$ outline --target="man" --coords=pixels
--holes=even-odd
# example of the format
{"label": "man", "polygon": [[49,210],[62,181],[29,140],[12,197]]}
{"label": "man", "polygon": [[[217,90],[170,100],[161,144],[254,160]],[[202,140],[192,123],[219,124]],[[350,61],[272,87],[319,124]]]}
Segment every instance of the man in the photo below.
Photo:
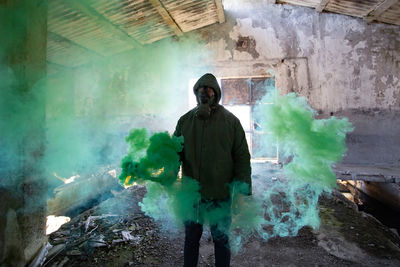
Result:
{"label": "man", "polygon": [[[174,135],[184,137],[184,146],[181,156],[183,175],[191,177],[200,183],[200,192],[204,206],[217,208],[230,203],[230,191],[229,187],[233,181],[245,182],[248,186],[247,194],[251,194],[251,177],[250,156],[244,132],[239,120],[222,106],[218,104],[221,97],[221,90],[214,75],[207,73],[198,80],[193,88],[198,103],[197,107],[189,111],[179,119]],[[216,266],[230,266],[230,250],[227,232],[220,229],[229,229],[230,221],[229,215],[210,226],[214,244]],[[184,266],[197,266],[199,251],[199,243],[203,230],[201,221],[190,221],[185,223]]]}

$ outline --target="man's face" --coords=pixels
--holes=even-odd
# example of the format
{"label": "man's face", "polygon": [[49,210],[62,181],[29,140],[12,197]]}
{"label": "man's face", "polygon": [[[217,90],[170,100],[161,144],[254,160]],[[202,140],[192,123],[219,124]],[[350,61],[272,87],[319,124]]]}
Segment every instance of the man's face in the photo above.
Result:
{"label": "man's face", "polygon": [[197,91],[197,95],[199,103],[206,104],[208,103],[211,104],[211,101],[209,100],[213,100],[215,95],[214,89],[210,87],[199,87]]}

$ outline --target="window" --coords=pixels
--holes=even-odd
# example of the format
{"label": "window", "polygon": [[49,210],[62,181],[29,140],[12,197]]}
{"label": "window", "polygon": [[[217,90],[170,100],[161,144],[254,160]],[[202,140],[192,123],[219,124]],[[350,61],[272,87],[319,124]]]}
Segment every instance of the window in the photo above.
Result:
{"label": "window", "polygon": [[269,133],[262,129],[254,112],[256,104],[264,105],[268,105],[272,103],[264,103],[262,98],[266,95],[267,91],[275,87],[275,81],[274,77],[248,77],[244,78],[221,78],[222,100],[222,104],[237,117],[238,117],[245,131],[247,140],[252,158],[253,161],[278,161],[278,146],[277,141],[269,137]]}

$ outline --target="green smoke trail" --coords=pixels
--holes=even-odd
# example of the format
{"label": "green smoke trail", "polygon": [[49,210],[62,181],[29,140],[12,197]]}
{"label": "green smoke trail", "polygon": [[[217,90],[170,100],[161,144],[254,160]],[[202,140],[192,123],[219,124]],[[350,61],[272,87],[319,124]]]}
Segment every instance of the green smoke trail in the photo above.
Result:
{"label": "green smoke trail", "polygon": [[159,131],[173,128],[175,123],[174,119],[187,102],[186,95],[189,79],[198,75],[202,70],[196,66],[196,62],[203,62],[212,52],[204,50],[202,42],[195,36],[186,36],[177,41],[169,39],[162,41],[100,60],[96,59],[89,64],[78,67],[76,71],[67,71],[52,75],[48,77],[47,107],[47,142],[48,148],[45,160],[48,168],[61,176],[72,175],[74,171],[80,173],[90,171],[104,165],[116,165],[126,147],[122,137],[128,133],[131,127],[147,127],[154,131]]}
{"label": "green smoke trail", "polygon": [[[178,153],[182,150],[182,138],[172,137],[166,132],[157,133],[149,138],[146,129],[138,129],[130,132],[130,133],[126,140],[130,145],[130,150],[127,156],[124,157],[122,161],[122,172],[120,176],[120,181],[126,185],[130,185],[134,182],[152,181],[157,182],[163,185],[170,185],[176,180],[179,169],[179,157]],[[133,160],[138,159],[138,155],[143,154],[145,148],[147,153],[137,161]]]}
{"label": "green smoke trail", "polygon": [[[82,180],[100,169],[117,167],[126,150],[124,138],[132,127],[146,127],[153,131],[171,130],[175,125],[175,119],[187,104],[188,83],[190,79],[210,70],[207,66],[199,67],[199,61],[202,65],[208,59],[213,58],[213,52],[205,48],[204,41],[194,34],[187,34],[177,38],[169,38],[152,43],[144,43],[142,48],[120,51],[112,51],[107,43],[90,40],[84,46],[97,53],[83,53],[81,48],[72,46],[59,54],[50,49],[40,65],[41,69],[29,68],[29,75],[44,77],[35,85],[24,86],[25,77],[20,77],[29,59],[20,45],[27,43],[27,20],[30,14],[30,8],[9,8],[5,5],[0,5],[0,36],[8,36],[0,44],[0,187],[17,187],[23,183],[15,177],[29,173],[29,168],[24,169],[20,166],[39,165],[44,174],[39,177],[52,185],[47,188],[49,195],[40,194],[44,201],[53,194],[53,188],[64,183],[58,177],[67,178],[79,174]],[[69,37],[62,35],[72,29],[67,29],[71,18],[64,16],[65,24],[65,31],[58,31],[49,18],[47,41],[51,49],[53,43],[62,42],[53,36]],[[35,25],[29,25],[29,35],[33,40],[45,38],[46,28]],[[35,44],[28,44],[32,55],[45,54],[46,45],[39,49]],[[13,65],[10,64],[10,51],[16,51]],[[52,9],[57,3],[49,2],[49,17],[51,17]],[[31,129],[39,128],[40,138],[32,133]],[[96,1],[81,0],[87,5],[95,5]],[[87,187],[84,193],[90,196],[93,187]],[[147,32],[149,25],[142,25],[143,35]],[[35,6],[31,1],[17,1],[23,3]],[[48,4],[46,0],[36,5]],[[74,200],[76,196],[72,193],[70,199]],[[40,153],[41,162],[36,158]],[[33,147],[25,147],[27,142]],[[37,147],[43,148],[38,153]],[[29,86],[29,90],[21,89]],[[48,62],[46,74],[46,59]]]}
{"label": "green smoke trail", "polygon": [[307,103],[305,97],[298,97],[293,93],[281,97],[275,89],[264,98],[262,102],[267,103],[275,103],[272,105],[259,105],[257,110],[260,123],[262,128],[270,132],[272,136],[278,138],[280,146],[285,152],[285,154],[293,156],[293,160],[285,166],[285,171],[287,175],[306,182],[320,185],[322,187],[332,188],[336,183],[336,177],[331,168],[331,165],[341,160],[343,155],[346,151],[345,140],[346,133],[354,130],[346,118],[340,119],[334,118],[317,120],[313,118],[315,112]]}
{"label": "green smoke trail", "polygon": [[136,129],[131,131],[126,140],[130,144],[130,149],[127,155],[123,158],[121,163],[122,171],[119,177],[121,183],[125,185],[131,185],[134,183],[142,183],[147,182],[147,193],[140,205],[143,211],[157,220],[168,222],[167,227],[180,225],[187,220],[195,220],[195,215],[194,206],[200,198],[198,183],[193,179],[186,177],[178,179],[178,174],[180,162],[178,153],[182,151],[182,137],[171,136],[166,132],[155,133],[150,138],[146,129]]}
{"label": "green smoke trail", "polygon": [[122,160],[121,166],[122,171],[119,177],[121,183],[125,185],[131,185],[134,183],[146,183],[147,187],[147,192],[140,205],[143,211],[148,215],[159,221],[164,222],[163,226],[169,230],[175,230],[181,226],[187,220],[197,221],[201,219],[212,223],[228,213],[229,207],[222,207],[217,210],[208,208],[206,204],[200,206],[201,211],[196,208],[200,202],[199,183],[195,180],[189,177],[178,178],[178,172],[180,163],[178,154],[182,149],[183,137],[170,136],[167,132],[154,133],[150,138],[146,129],[136,129],[131,131],[129,135],[126,139],[130,146],[129,152]]}
{"label": "green smoke trail", "polygon": [[[0,3],[0,34],[3,38],[0,44],[0,189],[5,189],[22,195],[21,185],[28,181],[42,187],[46,187],[46,181],[42,177],[43,165],[41,161],[44,149],[44,132],[42,127],[44,123],[44,102],[45,82],[43,78],[46,71],[42,64],[38,64],[40,59],[44,59],[45,54],[41,51],[33,51],[28,48],[37,48],[33,45],[41,46],[40,40],[36,44],[26,43],[29,39],[26,35],[29,30],[33,31],[38,28],[29,24],[32,14],[41,10],[33,8],[30,1],[20,1],[16,3]],[[20,55],[18,51],[26,52]],[[39,199],[36,203],[43,203]]]}
{"label": "green smoke trail", "polygon": [[[271,103],[269,104],[259,104],[255,109],[255,119],[261,126],[263,130],[270,133],[270,143],[278,138],[280,148],[287,157],[292,157],[292,161],[284,165],[281,173],[273,174],[282,177],[273,182],[259,181],[254,181],[255,189],[253,201],[263,213],[264,220],[255,217],[248,217],[248,223],[252,224],[256,218],[259,224],[255,223],[255,232],[266,240],[275,236],[294,236],[304,226],[318,227],[320,223],[318,213],[318,198],[323,191],[330,191],[336,184],[336,177],[331,168],[332,165],[341,160],[346,150],[345,141],[346,133],[352,131],[352,126],[346,118],[340,119],[333,117],[326,120],[318,120],[314,118],[315,112],[307,103],[305,97],[298,97],[293,93],[284,96],[274,89],[269,92],[260,103]],[[234,250],[237,251],[248,237],[246,234],[231,235]],[[268,172],[263,179],[269,178]]]}
{"label": "green smoke trail", "polygon": [[[122,184],[127,181],[126,177],[131,176],[138,182],[148,181],[147,186],[148,191],[140,206],[145,212],[157,220],[164,222],[164,227],[179,228],[187,219],[213,225],[229,215],[231,219],[230,229],[219,223],[220,230],[230,235],[232,250],[237,254],[250,236],[259,236],[265,240],[277,236],[295,236],[303,226],[319,227],[318,202],[320,194],[333,188],[336,183],[336,178],[330,167],[341,159],[346,150],[345,141],[346,132],[352,131],[352,126],[346,118],[340,119],[333,117],[326,120],[313,119],[315,113],[308,105],[305,99],[292,94],[282,96],[274,89],[260,102],[269,104],[260,104],[255,108],[257,121],[265,131],[270,132],[270,139],[279,138],[279,144],[287,156],[292,156],[292,161],[283,166],[282,170],[273,174],[276,178],[271,181],[272,173],[266,172],[261,178],[253,178],[253,196],[244,196],[247,185],[239,182],[231,183],[231,201],[212,208],[206,203],[198,204],[201,199],[198,182],[188,177],[176,180],[176,172],[169,172],[168,178],[153,177],[152,172],[165,166],[165,170],[175,170],[179,166],[177,154],[182,149],[178,144],[182,140],[175,140],[166,133],[158,133],[149,138],[145,130],[134,130],[127,138],[132,148],[122,162],[122,173],[120,177]],[[152,165],[150,158],[158,158],[158,165]],[[157,151],[168,149],[168,153]]]}
{"label": "green smoke trail", "polygon": [[[307,103],[305,98],[299,97],[295,94],[282,95],[270,85],[265,84],[267,94],[254,109],[255,121],[259,123],[263,131],[271,133],[261,142],[265,145],[273,144],[279,139],[279,148],[286,157],[291,158],[290,162],[284,165],[282,170],[273,174],[267,171],[259,178],[253,178],[253,195],[245,200],[244,204],[239,205],[241,196],[240,184],[232,187],[232,224],[230,230],[231,247],[236,254],[251,235],[259,236],[265,240],[277,236],[295,236],[302,227],[307,226],[318,228],[320,223],[318,211],[318,200],[321,193],[325,191],[330,191],[336,184],[336,177],[330,167],[341,160],[346,150],[345,141],[346,133],[354,130],[351,124],[346,118],[340,119],[333,117],[323,120],[314,119],[315,112]],[[269,146],[262,149],[268,150]],[[275,176],[273,181],[271,176]]]}

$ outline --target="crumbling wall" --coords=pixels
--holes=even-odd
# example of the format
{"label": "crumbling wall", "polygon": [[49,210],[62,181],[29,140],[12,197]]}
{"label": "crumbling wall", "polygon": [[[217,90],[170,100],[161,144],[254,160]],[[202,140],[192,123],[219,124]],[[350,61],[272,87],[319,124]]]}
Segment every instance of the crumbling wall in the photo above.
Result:
{"label": "crumbling wall", "polygon": [[240,5],[225,3],[226,23],[201,29],[201,33],[208,42],[209,47],[217,50],[215,59],[216,73],[220,76],[238,76],[270,74],[275,76],[277,86],[282,93],[295,92],[307,98],[311,106],[318,111],[318,117],[345,116],[355,125],[355,131],[348,135],[347,142],[349,150],[344,160],[345,163],[391,165],[400,165],[400,156],[395,152],[400,150],[400,142],[398,137],[400,132],[400,119],[397,115],[400,111],[400,26],[380,24],[368,24],[361,19],[336,14],[318,13],[314,9],[283,5],[262,4],[256,1],[256,3]]}

